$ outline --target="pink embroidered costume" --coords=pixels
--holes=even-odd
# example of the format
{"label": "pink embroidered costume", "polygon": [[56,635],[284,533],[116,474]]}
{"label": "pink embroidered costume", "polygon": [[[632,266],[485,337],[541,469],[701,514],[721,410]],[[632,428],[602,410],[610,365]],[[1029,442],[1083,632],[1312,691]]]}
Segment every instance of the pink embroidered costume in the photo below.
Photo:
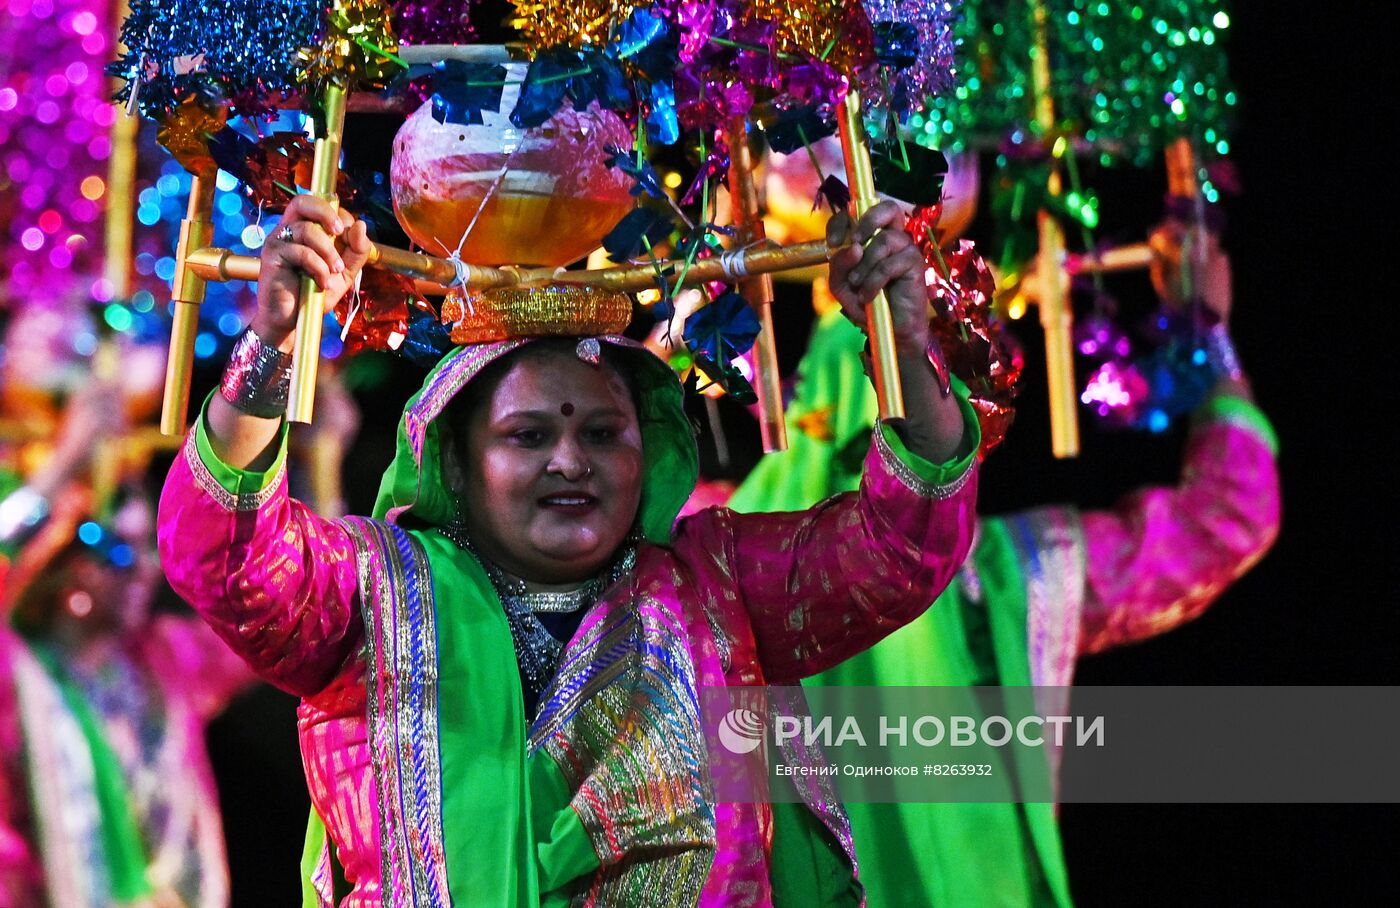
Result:
{"label": "pink embroidered costume", "polygon": [[[0,908],[45,905],[85,908],[127,903],[157,892],[194,908],[223,908],[229,904],[229,885],[218,797],[204,744],[205,727],[253,677],[247,667],[198,619],[163,615],[131,628],[91,631],[89,636],[39,632],[22,635],[0,621]],[[6,600],[19,601],[21,619],[27,607],[20,593],[46,573],[65,572],[65,553],[76,549],[89,558],[106,554],[109,569],[134,572],[132,548],[96,523],[86,522],[75,540],[76,521],[64,521],[62,506],[18,557],[7,578]],[[61,609],[63,605],[45,601],[39,607]],[[121,590],[126,593],[136,581],[127,579]]]}
{"label": "pink embroidered costume", "polygon": [[[1125,497],[1111,510],[1087,511],[1063,505],[980,519],[974,548],[955,581],[922,616],[870,649],[812,679],[814,684],[867,686],[1036,685],[1045,694],[1067,695],[1079,656],[1143,640],[1192,620],[1266,553],[1279,532],[1280,508],[1275,434],[1266,417],[1244,398],[1218,393],[1197,410],[1178,485],[1146,488]],[[1070,895],[1052,804],[850,804],[848,808],[871,907],[899,905],[1070,905]],[[789,411],[791,448],[762,460],[729,502],[736,510],[791,508],[852,487],[856,480],[838,454],[873,420],[875,401],[853,361],[864,338],[833,313],[822,318],[800,369],[799,395]],[[833,433],[817,438],[800,430],[806,414],[820,412]],[[1040,703],[1045,713],[1067,712],[1068,703]]]}
{"label": "pink embroidered costume", "polygon": [[[783,683],[829,669],[916,617],[953,577],[971,542],[976,484],[972,456],[938,467],[912,455],[886,425],[875,431],[859,490],[801,512],[750,516],[709,509],[672,524],[695,482],[695,453],[676,381],[660,361],[619,338],[601,338],[636,366],[645,469],[636,553],[568,639],[534,716],[525,713],[509,611],[475,555],[453,540],[453,502],[441,476],[437,416],[484,367],[528,341],[461,348],[443,360],[404,412],[397,457],[382,485],[375,519],[324,520],[288,496],[281,461],[264,474],[234,470],[213,455],[202,418],[167,480],[160,513],[161,555],[170,582],[264,678],[301,697],[299,727],[308,785],[329,846],[307,869],[316,898],[330,904],[329,861],[337,858],[352,889],[340,905],[769,905],[791,868],[774,866],[775,847],[801,840],[818,875],[810,904],[860,903],[845,813],[815,787],[796,825],[768,806],[715,804],[697,701],[699,686]],[[977,431],[964,403],[966,432]]]}

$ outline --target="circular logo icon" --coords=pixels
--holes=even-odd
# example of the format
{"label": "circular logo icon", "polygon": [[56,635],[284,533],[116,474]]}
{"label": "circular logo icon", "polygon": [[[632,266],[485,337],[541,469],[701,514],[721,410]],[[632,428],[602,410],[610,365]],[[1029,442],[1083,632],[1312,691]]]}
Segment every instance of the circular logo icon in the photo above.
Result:
{"label": "circular logo icon", "polygon": [[763,741],[763,731],[762,720],[758,713],[748,709],[737,708],[729,711],[719,724],[718,735],[721,743],[731,752],[737,754],[747,754],[758,748]]}

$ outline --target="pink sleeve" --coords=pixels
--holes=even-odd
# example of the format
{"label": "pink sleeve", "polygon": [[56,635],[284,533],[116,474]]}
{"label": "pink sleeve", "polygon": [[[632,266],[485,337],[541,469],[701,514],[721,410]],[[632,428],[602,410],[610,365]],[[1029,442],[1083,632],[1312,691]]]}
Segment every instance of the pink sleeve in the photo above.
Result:
{"label": "pink sleeve", "polygon": [[716,561],[752,625],[762,670],[770,683],[790,682],[825,670],[862,651],[921,614],[954,577],[970,547],[975,519],[976,465],[969,462],[940,485],[925,480],[899,458],[877,430],[859,491],[834,496],[803,512],[742,515],[719,509],[697,516],[692,543]]}
{"label": "pink sleeve", "polygon": [[1080,651],[1087,654],[1154,636],[1196,617],[1232,582],[1260,560],[1278,535],[1280,516],[1278,473],[1271,444],[1262,432],[1222,419],[1198,425],[1189,439],[1181,479],[1177,487],[1153,487],[1130,494],[1111,510],[1082,514],[1087,573]]}
{"label": "pink sleeve", "polygon": [[163,568],[171,585],[258,675],[294,695],[309,696],[325,687],[363,639],[353,545],[346,531],[337,523],[322,518],[288,495],[284,469],[269,478],[239,472],[216,462],[208,467],[202,457],[212,459],[200,430],[192,432],[182,455],[175,459],[161,496],[158,539]]}

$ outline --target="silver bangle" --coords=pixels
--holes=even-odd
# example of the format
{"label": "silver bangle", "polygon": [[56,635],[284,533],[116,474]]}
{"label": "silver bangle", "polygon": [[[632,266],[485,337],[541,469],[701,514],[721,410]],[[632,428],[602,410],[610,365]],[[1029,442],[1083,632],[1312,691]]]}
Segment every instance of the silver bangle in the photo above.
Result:
{"label": "silver bangle", "polygon": [[49,503],[39,492],[27,485],[22,485],[0,501],[0,544],[17,548],[34,535],[43,525],[49,514]]}
{"label": "silver bangle", "polygon": [[267,344],[250,328],[240,337],[231,354],[223,376],[220,391],[223,398],[236,409],[253,416],[264,418],[277,418],[285,413],[288,400],[293,356]]}
{"label": "silver bangle", "polygon": [[1207,361],[1217,377],[1238,381],[1243,380],[1244,374],[1228,330],[1224,324],[1217,324],[1206,333],[1205,344]]}

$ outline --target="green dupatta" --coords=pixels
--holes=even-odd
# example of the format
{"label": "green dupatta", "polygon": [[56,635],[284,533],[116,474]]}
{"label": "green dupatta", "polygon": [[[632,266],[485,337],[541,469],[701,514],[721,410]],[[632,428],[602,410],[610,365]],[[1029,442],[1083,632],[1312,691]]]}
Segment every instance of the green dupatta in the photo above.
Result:
{"label": "green dupatta", "polygon": [[[848,809],[870,908],[901,905],[953,905],[964,908],[1018,905],[1068,906],[1071,902],[1053,805],[1004,803],[954,804],[848,804]],[[955,581],[923,615],[869,650],[806,682],[812,685],[855,686],[1026,686],[1031,684],[1027,632],[1027,596],[1024,569],[1009,528],[1000,520],[983,520],[971,561],[981,588],[981,602],[972,602]],[[788,411],[790,450],[763,458],[729,501],[739,511],[795,510],[859,485],[859,464],[845,454],[862,443],[877,413],[874,395],[857,363],[864,336],[836,311],[821,317],[799,369],[798,395]]]}
{"label": "green dupatta", "polygon": [[[456,349],[441,361],[407,405],[398,429],[396,457],[383,478],[371,521],[346,521],[362,552],[381,549],[384,575],[393,550],[406,548],[426,566],[432,605],[425,613],[427,629],[418,656],[428,653],[436,672],[437,720],[435,730],[440,775],[427,781],[440,788],[440,841],[445,866],[440,868],[452,905],[567,905],[567,884],[600,866],[579,816],[570,807],[571,787],[552,760],[528,755],[519,675],[507,621],[496,594],[481,566],[434,528],[451,524],[459,508],[441,473],[441,438],[435,420],[453,397],[491,363],[528,342],[512,342]],[[638,527],[648,541],[663,545],[670,541],[673,522],[694,486],[699,464],[678,381],[665,364],[646,351],[615,346],[627,358],[638,386],[645,470]],[[303,905],[331,905],[334,874],[324,823],[312,811],[303,859]],[[364,578],[361,582],[393,582],[394,578]],[[383,881],[387,900],[392,880]]]}

